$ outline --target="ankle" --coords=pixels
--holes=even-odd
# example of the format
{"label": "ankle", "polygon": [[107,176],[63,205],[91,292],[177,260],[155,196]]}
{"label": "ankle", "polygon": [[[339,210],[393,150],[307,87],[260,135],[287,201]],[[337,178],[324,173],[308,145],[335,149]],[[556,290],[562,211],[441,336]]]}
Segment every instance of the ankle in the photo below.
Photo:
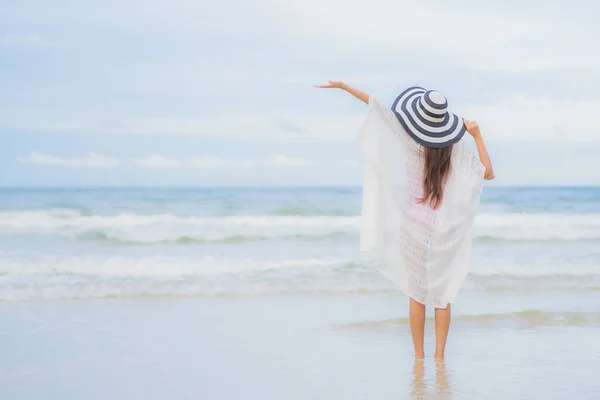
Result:
{"label": "ankle", "polygon": [[415,358],[418,359],[423,359],[425,358],[425,354],[423,350],[419,351],[415,351]]}
{"label": "ankle", "polygon": [[438,351],[436,350],[434,354],[434,358],[438,360],[443,360],[444,358],[444,351]]}

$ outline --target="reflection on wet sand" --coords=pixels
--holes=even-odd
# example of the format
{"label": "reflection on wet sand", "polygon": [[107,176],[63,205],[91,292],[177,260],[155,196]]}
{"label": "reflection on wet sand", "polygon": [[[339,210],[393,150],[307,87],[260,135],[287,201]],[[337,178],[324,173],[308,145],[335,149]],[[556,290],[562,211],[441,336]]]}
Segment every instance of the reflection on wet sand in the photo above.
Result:
{"label": "reflection on wet sand", "polygon": [[436,361],[436,393],[437,399],[450,399],[453,394],[453,390],[450,380],[451,376],[447,371],[445,362],[443,361]]}
{"label": "reflection on wet sand", "polygon": [[427,399],[427,390],[425,378],[424,367],[424,359],[416,359],[413,368],[413,373],[410,396],[411,399]]}
{"label": "reflection on wet sand", "polygon": [[435,387],[430,391],[428,387],[428,383],[425,374],[425,363],[423,359],[416,359],[413,367],[412,380],[410,387],[410,391],[409,398],[414,400],[427,399],[441,399],[439,400],[451,399],[455,393],[454,392],[451,382],[451,375],[447,370],[446,365],[444,361],[436,361],[435,366],[436,370],[435,377]]}

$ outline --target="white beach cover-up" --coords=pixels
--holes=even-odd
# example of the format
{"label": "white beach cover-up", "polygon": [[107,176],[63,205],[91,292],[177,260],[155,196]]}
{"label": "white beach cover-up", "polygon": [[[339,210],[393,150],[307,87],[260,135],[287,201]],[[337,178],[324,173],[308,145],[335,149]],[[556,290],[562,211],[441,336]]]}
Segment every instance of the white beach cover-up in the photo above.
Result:
{"label": "white beach cover-up", "polygon": [[450,173],[445,186],[441,205],[435,210],[428,204],[422,204],[417,200],[423,196],[423,180],[424,162],[422,156],[423,147],[408,135],[391,110],[370,96],[367,118],[358,135],[358,141],[365,158],[361,227],[361,250],[381,273],[388,277],[407,295],[420,303],[442,308],[453,302],[469,270],[472,225],[479,204],[485,167],[462,140],[453,145]]}

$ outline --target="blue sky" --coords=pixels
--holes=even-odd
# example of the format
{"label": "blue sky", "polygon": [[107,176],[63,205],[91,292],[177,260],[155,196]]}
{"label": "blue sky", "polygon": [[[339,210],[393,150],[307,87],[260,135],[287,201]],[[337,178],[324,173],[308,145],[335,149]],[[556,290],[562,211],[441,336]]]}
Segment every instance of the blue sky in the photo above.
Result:
{"label": "blue sky", "polygon": [[448,1],[262,0],[247,1],[135,0],[74,1],[6,0],[0,3],[0,147],[0,186],[127,185],[359,185],[361,178],[360,158],[353,140],[364,116],[364,106],[344,93],[314,89],[311,85],[331,79],[344,80],[390,103],[403,88],[416,84],[444,92],[456,114],[479,121],[491,152],[499,185],[600,184],[599,130],[594,118],[600,105],[600,54],[595,43],[600,30],[593,18],[600,10],[594,1],[573,1],[567,10],[564,1],[537,1]]}

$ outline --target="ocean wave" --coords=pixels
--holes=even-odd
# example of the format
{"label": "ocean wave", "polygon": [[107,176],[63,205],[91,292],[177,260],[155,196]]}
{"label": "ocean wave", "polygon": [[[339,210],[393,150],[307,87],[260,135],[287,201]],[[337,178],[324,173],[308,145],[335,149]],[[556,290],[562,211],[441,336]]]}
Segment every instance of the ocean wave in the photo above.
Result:
{"label": "ocean wave", "polygon": [[314,208],[306,207],[284,207],[274,210],[270,215],[281,216],[302,216],[306,217],[323,216],[332,216],[336,217],[345,216],[354,216],[353,214],[343,210],[329,209],[325,209],[313,207]]}
{"label": "ocean wave", "polygon": [[145,227],[160,224],[202,226],[263,227],[284,227],[291,226],[329,229],[338,227],[349,228],[357,228],[359,220],[359,216],[324,216],[310,217],[289,215],[285,216],[261,215],[240,215],[205,217],[187,216],[181,216],[170,213],[158,214],[137,214],[127,213],[115,215],[86,215],[76,210],[66,209],[55,209],[44,211],[28,211],[0,212],[0,228],[8,229],[73,228],[100,229],[106,227]]}
{"label": "ocean wave", "polygon": [[[81,256],[28,256],[3,254],[0,258],[0,300],[11,301],[40,299],[104,298],[108,297],[219,296],[246,296],[315,293],[372,293],[396,291],[392,283],[377,272],[352,259],[331,258],[267,259],[266,260],[205,257],[195,259],[160,256],[148,256],[144,257],[95,255]],[[550,290],[600,290],[600,272],[596,265],[574,267],[566,267],[558,274],[556,269],[539,270],[534,274],[526,271],[520,273],[499,270],[493,274],[477,270],[469,275],[462,290],[504,292]]]}
{"label": "ocean wave", "polygon": [[[214,243],[233,244],[253,241],[276,240],[323,240],[344,238],[355,241],[359,236],[360,216],[243,215],[203,217],[169,214],[145,214],[89,215],[76,210],[55,209],[40,211],[0,211],[0,234],[52,235],[88,241],[111,242],[117,244],[153,244],[157,243],[184,244],[199,244]],[[479,241],[555,241],[600,240],[600,214],[487,214],[479,214],[475,219],[473,237]]]}
{"label": "ocean wave", "polygon": [[105,276],[113,278],[146,277],[181,277],[215,275],[234,275],[248,272],[271,271],[283,271],[287,269],[300,268],[306,269],[332,267],[352,268],[357,265],[348,259],[318,258],[286,259],[260,260],[243,258],[237,259],[226,259],[207,256],[199,258],[179,258],[163,256],[132,257],[126,256],[91,256],[42,256],[26,258],[14,256],[5,256],[0,258],[0,275],[29,276]]}
{"label": "ocean wave", "polygon": [[[600,274],[590,272],[585,269],[560,273],[545,273],[541,271],[534,274],[483,274],[475,272],[469,274],[466,279],[464,286],[465,289],[470,290],[498,291],[504,292],[517,291],[571,289],[596,289],[600,288]],[[592,270],[597,269],[592,266]]]}
{"label": "ocean wave", "polygon": [[[0,301],[18,301],[38,299],[129,298],[133,297],[230,296],[262,295],[324,292],[353,292],[357,290],[378,291],[380,282],[361,282],[361,273],[350,273],[350,280],[336,281],[343,274],[338,271],[352,271],[359,267],[350,260],[342,259],[291,259],[285,260],[221,259],[210,257],[191,259],[156,256],[152,257],[91,256],[49,257],[30,258],[0,257]],[[368,271],[377,278],[382,279]]]}
{"label": "ocean wave", "polygon": [[480,214],[476,217],[474,227],[474,238],[482,240],[529,240],[533,241],[548,240],[554,241],[559,240],[567,241],[582,240],[600,240],[600,214],[516,214],[491,213],[487,214]]}
{"label": "ocean wave", "polygon": [[184,244],[223,243],[233,244],[251,241],[305,239],[328,239],[358,235],[359,217],[322,216],[318,217],[284,216],[232,216],[210,217],[179,216],[172,214],[152,214],[148,215],[126,214],[107,216],[96,215],[92,216],[82,215],[75,211],[54,210],[42,212],[34,211],[0,213],[0,232],[11,234],[49,234],[89,241],[111,242],[118,244],[157,244],[161,243]]}
{"label": "ocean wave", "polygon": [[160,244],[183,245],[226,244],[232,245],[273,240],[300,241],[342,240],[351,238],[356,239],[356,234],[341,232],[324,233],[314,232],[307,232],[300,234],[287,234],[282,233],[272,234],[225,235],[208,234],[201,232],[178,236],[175,234],[170,235],[167,233],[160,237],[145,235],[139,232],[133,234],[129,232],[89,231],[74,237],[78,240],[96,242],[103,242],[108,244],[121,245],[151,245]]}

